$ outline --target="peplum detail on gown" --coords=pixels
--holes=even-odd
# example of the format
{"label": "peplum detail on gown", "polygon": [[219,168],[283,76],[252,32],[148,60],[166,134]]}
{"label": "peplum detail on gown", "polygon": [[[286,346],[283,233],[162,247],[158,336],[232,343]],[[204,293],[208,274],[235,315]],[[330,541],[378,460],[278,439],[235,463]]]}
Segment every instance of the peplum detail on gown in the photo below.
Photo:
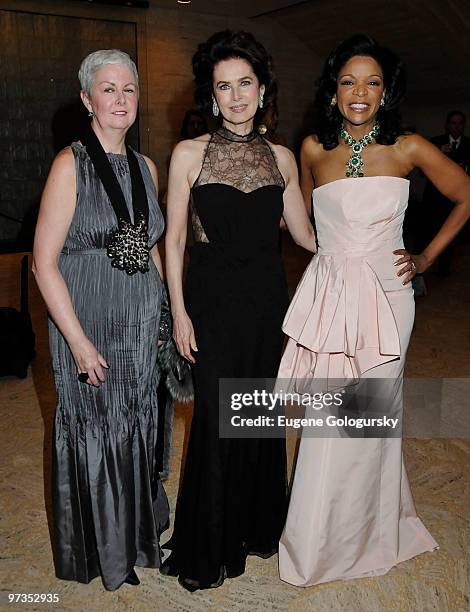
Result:
{"label": "peplum detail on gown", "polygon": [[[278,375],[281,380],[311,377],[347,381],[357,379],[370,369],[399,358],[401,353],[400,338],[394,314],[386,294],[387,290],[404,290],[393,263],[398,257],[393,255],[393,251],[404,246],[400,234],[396,231],[397,223],[401,226],[407,203],[408,181],[394,177],[363,177],[367,182],[374,185],[374,191],[369,190],[366,203],[360,189],[361,201],[357,201],[354,194],[358,184],[349,179],[335,181],[314,190],[315,215],[320,248],[307,268],[298,286],[283,323],[283,331],[289,338]],[[377,219],[370,218],[373,212],[367,204],[370,199],[381,202],[383,184],[386,197],[391,190],[397,197],[388,215],[376,205]],[[357,226],[363,214],[367,218],[367,228],[372,235],[365,241],[356,241]],[[352,218],[348,218],[351,210],[351,200],[363,209]]]}
{"label": "peplum detail on gown", "polygon": [[[320,255],[312,261],[304,276],[291,304],[283,325],[283,330],[292,340],[284,357],[280,372],[280,378],[290,377],[303,378],[314,375],[321,378],[354,379],[373,367],[400,357],[400,340],[394,316],[379,279],[369,262],[364,257],[347,257],[337,267],[331,257]],[[376,311],[377,317],[368,317],[369,310]],[[319,270],[323,265],[324,269],[323,279]],[[282,369],[287,367],[287,373]]]}

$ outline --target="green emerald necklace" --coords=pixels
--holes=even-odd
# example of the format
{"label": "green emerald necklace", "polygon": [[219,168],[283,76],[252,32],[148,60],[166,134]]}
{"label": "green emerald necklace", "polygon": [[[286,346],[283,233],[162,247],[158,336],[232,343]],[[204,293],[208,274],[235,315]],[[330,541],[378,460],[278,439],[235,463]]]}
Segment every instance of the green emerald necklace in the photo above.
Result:
{"label": "green emerald necklace", "polygon": [[361,155],[362,150],[374,141],[379,133],[380,129],[380,125],[378,121],[376,121],[371,131],[362,137],[357,141],[347,132],[343,125],[340,131],[340,136],[351,149],[351,155],[346,165],[346,169],[345,176],[348,178],[355,178],[364,176],[363,168],[364,164]]}

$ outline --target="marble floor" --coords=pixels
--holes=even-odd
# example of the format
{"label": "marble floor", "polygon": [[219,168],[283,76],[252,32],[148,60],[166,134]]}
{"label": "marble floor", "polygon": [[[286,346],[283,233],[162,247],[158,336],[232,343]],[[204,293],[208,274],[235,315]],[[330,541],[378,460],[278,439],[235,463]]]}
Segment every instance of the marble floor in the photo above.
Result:
{"label": "marble floor", "polygon": [[[305,589],[293,587],[280,581],[277,572],[277,556],[267,560],[249,557],[246,574],[234,580],[227,580],[221,588],[190,594],[182,589],[175,579],[161,576],[156,570],[138,569],[141,587],[124,586],[115,593],[105,591],[99,579],[84,585],[57,580],[54,575],[50,545],[50,467],[51,427],[54,409],[54,390],[49,364],[45,309],[33,281],[30,293],[31,312],[37,339],[37,356],[26,379],[0,378],[0,520],[1,528],[0,561],[0,606],[2,611],[16,607],[29,610],[133,610],[183,611],[266,610],[372,612],[444,611],[463,612],[470,609],[470,439],[461,437],[406,439],[404,445],[407,467],[418,512],[428,528],[440,545],[440,549],[401,564],[384,576],[347,582],[335,582]],[[407,376],[423,378],[470,378],[470,248],[460,247],[452,276],[442,280],[431,271],[427,274],[428,296],[416,299],[417,315],[407,365]],[[171,478],[165,484],[173,513],[178,483],[184,435],[191,417],[191,407],[176,406]],[[17,306],[19,255],[1,255],[0,260],[0,304]],[[290,288],[294,288],[309,258],[285,237],[284,253]],[[57,593],[60,601],[54,604],[8,604],[10,593]]]}

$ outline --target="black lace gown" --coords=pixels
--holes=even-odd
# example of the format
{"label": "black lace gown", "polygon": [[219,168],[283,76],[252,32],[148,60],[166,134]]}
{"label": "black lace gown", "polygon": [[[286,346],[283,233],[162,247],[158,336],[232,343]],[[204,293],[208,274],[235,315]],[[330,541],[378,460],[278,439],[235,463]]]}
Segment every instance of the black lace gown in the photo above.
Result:
{"label": "black lace gown", "polygon": [[190,590],[220,586],[225,577],[232,578],[244,573],[247,553],[268,557],[276,553],[286,514],[286,462],[285,441],[280,439],[219,439],[219,378],[276,377],[281,354],[282,342],[281,324],[289,301],[279,246],[279,225],[283,209],[284,182],[269,144],[255,132],[242,137],[220,127],[207,146],[201,171],[191,192],[191,214],[195,240],[185,287],[186,306],[194,326],[198,349],[194,368],[195,406],[183,479],[177,504],[174,533],[166,547],[173,550],[160,571],[179,577],[181,584]]}

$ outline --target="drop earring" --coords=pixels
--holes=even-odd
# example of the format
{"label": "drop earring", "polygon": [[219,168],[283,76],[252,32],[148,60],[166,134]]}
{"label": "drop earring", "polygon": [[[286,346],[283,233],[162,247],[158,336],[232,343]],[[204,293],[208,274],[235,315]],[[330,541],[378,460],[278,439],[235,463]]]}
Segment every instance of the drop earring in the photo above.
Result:
{"label": "drop earring", "polygon": [[262,109],[264,105],[264,92],[261,92],[260,90],[259,96],[259,100],[258,105],[260,109]]}
{"label": "drop earring", "polygon": [[219,107],[216,100],[214,96],[212,97],[213,101],[212,112],[215,118],[216,117],[219,115]]}
{"label": "drop earring", "polygon": [[383,94],[381,99],[380,106],[383,106],[381,107],[385,106],[385,94]]}
{"label": "drop earring", "polygon": [[333,95],[332,100],[331,98],[330,106],[332,107],[336,105],[337,103],[336,95]]}

